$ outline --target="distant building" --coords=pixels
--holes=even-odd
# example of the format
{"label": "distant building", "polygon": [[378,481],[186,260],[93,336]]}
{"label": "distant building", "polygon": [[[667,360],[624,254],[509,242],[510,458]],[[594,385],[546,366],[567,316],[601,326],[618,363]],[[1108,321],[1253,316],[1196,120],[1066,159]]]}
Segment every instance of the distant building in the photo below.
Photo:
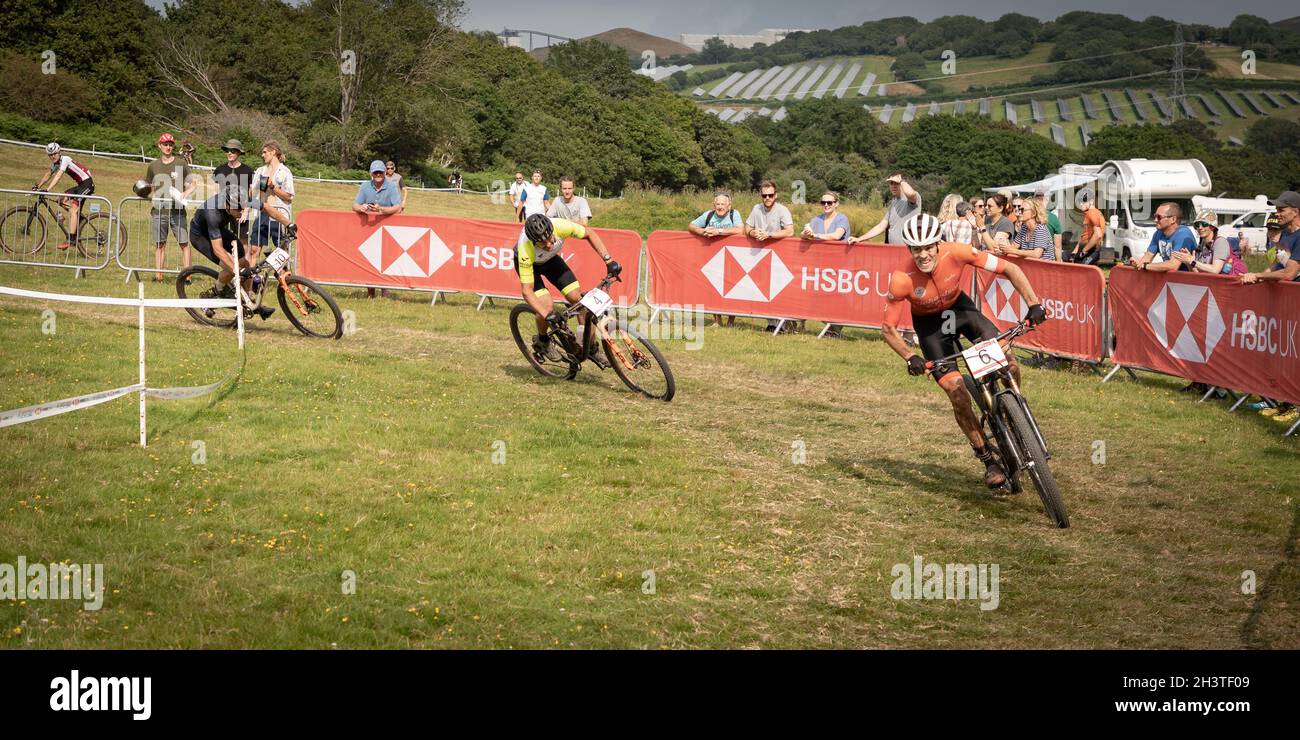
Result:
{"label": "distant building", "polygon": [[746,34],[684,33],[680,35],[680,42],[698,51],[702,50],[706,41],[711,38],[717,37],[730,46],[740,49],[750,48],[759,43],[770,45],[782,40],[791,33],[799,31],[808,31],[812,29],[769,29],[761,30],[754,34]]}

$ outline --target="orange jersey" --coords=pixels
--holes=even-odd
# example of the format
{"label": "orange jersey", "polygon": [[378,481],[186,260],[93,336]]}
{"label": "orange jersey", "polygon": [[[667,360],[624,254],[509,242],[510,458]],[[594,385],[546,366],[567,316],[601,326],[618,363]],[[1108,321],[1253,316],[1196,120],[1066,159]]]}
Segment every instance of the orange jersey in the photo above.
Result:
{"label": "orange jersey", "polygon": [[896,327],[902,316],[903,307],[910,301],[914,315],[934,315],[950,307],[962,293],[961,274],[966,264],[1000,274],[1006,270],[1004,261],[992,253],[980,251],[967,244],[945,242],[940,244],[934,270],[929,273],[921,272],[911,254],[890,276],[884,323]]}

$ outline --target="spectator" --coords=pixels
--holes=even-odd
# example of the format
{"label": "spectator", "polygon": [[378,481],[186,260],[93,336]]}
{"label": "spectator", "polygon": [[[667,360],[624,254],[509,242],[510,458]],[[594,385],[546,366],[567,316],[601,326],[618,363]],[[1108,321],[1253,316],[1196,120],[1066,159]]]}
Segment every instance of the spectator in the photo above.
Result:
{"label": "spectator", "polygon": [[909,184],[901,171],[893,171],[887,179],[888,186],[892,197],[881,220],[864,235],[850,239],[850,243],[868,242],[884,232],[886,244],[903,244],[901,237],[903,225],[915,214],[921,212],[922,202],[920,194]]}
{"label": "spectator", "polygon": [[1268,203],[1276,208],[1276,216],[1281,226],[1281,233],[1278,244],[1279,262],[1283,252],[1288,256],[1288,260],[1278,269],[1260,273],[1248,273],[1241,276],[1243,284],[1250,284],[1258,282],[1282,282],[1295,280],[1300,281],[1300,195],[1293,191],[1285,191]]}
{"label": "spectator", "polygon": [[[775,183],[771,181],[764,181],[760,186],[760,203],[755,205],[746,221],[746,235],[759,242],[793,236],[793,219],[787,207],[777,202],[778,192]],[[768,319],[768,331],[775,331],[781,324],[777,320]],[[786,323],[794,321],[787,318]]]}
{"label": "spectator", "polygon": [[525,183],[522,172],[516,172],[514,181],[509,188],[509,192],[511,200],[511,204],[515,211],[517,221],[523,222],[524,218],[523,213],[523,206],[521,201],[521,197]]}
{"label": "spectator", "polygon": [[1043,203],[1036,199],[1022,199],[1017,201],[1014,211],[1018,219],[1018,229],[1012,243],[1004,247],[995,247],[992,251],[1002,255],[1051,261],[1056,261],[1055,245],[1050,232],[1045,223],[1047,215]]}
{"label": "spectator", "polygon": [[146,177],[152,188],[153,202],[150,212],[151,237],[156,246],[155,257],[155,282],[161,282],[168,232],[174,232],[181,250],[183,269],[192,265],[189,244],[189,231],[185,207],[186,200],[199,183],[199,178],[192,172],[188,163],[175,159],[175,139],[170,133],[164,133],[159,138],[160,156],[148,165]]}
{"label": "spectator", "polygon": [[253,224],[250,255],[255,264],[259,251],[268,244],[273,244],[277,247],[281,246],[287,236],[291,238],[296,234],[296,228],[292,224],[292,204],[295,194],[294,178],[291,171],[284,163],[284,154],[278,143],[273,140],[264,143],[260,153],[264,164],[254,172],[255,197],[261,204]]}
{"label": "spectator", "polygon": [[[847,216],[838,212],[839,197],[835,191],[827,191],[821,195],[820,203],[824,212],[810,220],[801,231],[800,238],[807,240],[817,240],[834,241],[847,243],[851,236],[851,229]],[[841,337],[841,326],[830,324],[825,329],[824,336],[836,338]]]}
{"label": "spectator", "polygon": [[972,244],[974,231],[970,207],[959,194],[950,194],[942,201],[937,218],[941,224],[941,239],[946,242],[957,242],[967,244]]}
{"label": "spectator", "polygon": [[[389,215],[399,213],[402,207],[397,188],[386,178],[386,164],[378,159],[370,164],[370,180],[360,185],[352,210],[358,214],[373,215]],[[375,288],[367,288],[367,296],[371,298],[375,297]],[[388,297],[388,291],[383,288],[380,293],[381,297]]]}
{"label": "spectator", "polygon": [[1058,259],[1063,254],[1062,247],[1063,232],[1061,222],[1052,209],[1048,199],[1048,192],[1041,188],[1035,191],[1034,197],[1043,207],[1043,211],[1046,215],[1047,219],[1046,223],[1052,238],[1054,245],[1054,254],[1058,255]]}
{"label": "spectator", "polygon": [[546,212],[550,195],[546,187],[542,183],[542,171],[534,170],[531,177],[531,183],[524,184],[520,197],[524,219],[534,214],[542,214]]}
{"label": "spectator", "polygon": [[1099,249],[1105,234],[1105,224],[1101,213],[1092,202],[1091,195],[1085,191],[1080,194],[1079,201],[1083,222],[1081,236],[1072,249],[1069,255],[1068,261],[1084,264],[1095,264],[1099,256]]}
{"label": "spectator", "polygon": [[454,168],[451,173],[448,179],[449,188],[450,187],[454,189],[459,193],[463,191],[463,180],[461,172],[458,168]]}
{"label": "spectator", "polygon": [[1006,215],[1010,200],[1000,193],[996,193],[985,199],[985,218],[984,225],[976,229],[977,246],[983,249],[992,249],[995,245],[1004,246],[1008,243],[1015,232],[1015,226],[1011,219]]}
{"label": "spectator", "polygon": [[1289,253],[1281,247],[1282,223],[1275,213],[1267,217],[1266,226],[1266,238],[1265,251],[1266,259],[1270,266],[1266,271],[1274,271],[1283,268],[1289,259]]}
{"label": "spectator", "polygon": [[405,186],[403,176],[396,172],[394,160],[388,160],[385,164],[385,177],[400,194],[400,208],[398,213],[404,212],[406,208],[409,192],[409,188]]}
{"label": "spectator", "polygon": [[[236,139],[229,139],[222,148],[226,155],[227,161],[214,169],[212,181],[214,189],[219,192],[223,191],[227,183],[231,183],[242,193],[250,193],[253,185],[254,170],[249,166],[241,161],[243,151],[241,142]],[[241,242],[248,242],[248,220],[239,222],[239,238]]]}
{"label": "spectator", "polygon": [[718,192],[713,199],[713,208],[703,213],[688,225],[688,231],[695,235],[711,238],[719,236],[738,235],[744,233],[745,229],[736,210],[732,206],[730,194]]}
{"label": "spectator", "polygon": [[1228,238],[1218,235],[1217,215],[1211,210],[1202,210],[1195,217],[1191,227],[1198,233],[1198,249],[1194,255],[1182,252],[1174,252],[1173,257],[1194,272],[1204,272],[1212,274],[1224,274],[1231,269],[1230,260],[1231,250]]}
{"label": "spectator", "polygon": [[1185,251],[1193,255],[1197,246],[1196,236],[1188,227],[1180,223],[1182,214],[1181,207],[1175,202],[1164,202],[1157,207],[1155,215],[1156,230],[1146,251],[1141,256],[1130,260],[1130,266],[1140,269],[1159,272],[1180,270],[1184,271],[1188,269],[1183,263],[1173,257],[1174,252]]}
{"label": "spectator", "polygon": [[578,223],[586,227],[592,217],[592,212],[587,200],[583,197],[574,195],[575,183],[573,177],[565,176],[559,180],[561,197],[552,201],[546,215],[552,218],[561,218]]}

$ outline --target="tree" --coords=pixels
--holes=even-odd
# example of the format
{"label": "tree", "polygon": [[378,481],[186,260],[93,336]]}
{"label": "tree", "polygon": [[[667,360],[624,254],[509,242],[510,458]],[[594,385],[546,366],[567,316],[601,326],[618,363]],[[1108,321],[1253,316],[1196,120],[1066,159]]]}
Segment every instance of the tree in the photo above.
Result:
{"label": "tree", "polygon": [[1276,117],[1264,117],[1252,123],[1245,133],[1245,144],[1262,152],[1274,154],[1288,154],[1295,157],[1300,157],[1300,123]]}
{"label": "tree", "polygon": [[915,180],[927,175],[947,175],[947,182],[943,188],[967,194],[978,192],[983,187],[1033,181],[1058,170],[1070,155],[1066,149],[1028,130],[1003,122],[993,122],[974,114],[924,117],[905,127],[903,137],[898,146],[894,165]]}
{"label": "tree", "polygon": [[553,46],[543,66],[555,70],[570,80],[590,83],[603,94],[611,97],[622,98],[648,94],[652,91],[654,83],[633,71],[626,51],[598,40],[576,40]]}
{"label": "tree", "polygon": [[1203,142],[1196,138],[1187,136],[1178,130],[1153,124],[1134,125],[1111,125],[1103,128],[1092,135],[1090,142],[1084,151],[1082,162],[1092,164],[1100,164],[1108,160],[1137,158],[1164,159],[1203,158],[1209,151]]}
{"label": "tree", "polygon": [[732,59],[736,50],[720,38],[716,36],[705,41],[703,48],[698,54],[699,64],[713,64],[724,63]]}

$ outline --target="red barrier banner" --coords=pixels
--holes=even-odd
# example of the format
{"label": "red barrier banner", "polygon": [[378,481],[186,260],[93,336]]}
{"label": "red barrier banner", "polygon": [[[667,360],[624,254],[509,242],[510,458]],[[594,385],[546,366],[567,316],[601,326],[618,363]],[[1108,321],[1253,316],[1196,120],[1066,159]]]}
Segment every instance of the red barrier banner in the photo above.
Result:
{"label": "red barrier banner", "polygon": [[1116,343],[1112,359],[1118,364],[1145,368],[1216,386],[1300,404],[1300,284],[1242,285],[1233,278],[1182,272],[1156,273],[1116,267],[1110,274],[1108,301]]}
{"label": "red barrier banner", "polygon": [[[308,210],[298,213],[298,271],[305,276],[323,282],[382,287],[465,292],[504,297],[520,297],[520,283],[514,269],[514,252],[522,227],[517,223],[424,215],[374,215],[340,211]],[[623,280],[611,286],[610,295],[621,305],[636,303],[642,238],[630,230],[596,229],[612,257],[623,265]],[[583,240],[569,239],[558,258],[566,260],[583,287],[595,286],[607,274],[603,261]],[[552,288],[553,297],[560,295]]]}
{"label": "red barrier banner", "polygon": [[[655,231],[648,236],[647,249],[651,275],[650,304],[654,307],[696,307],[701,311],[772,318],[809,319],[831,323],[877,328],[882,325],[890,276],[894,269],[911,261],[908,249],[896,245],[835,243],[791,238],[761,242],[742,236],[707,238],[676,231]],[[902,326],[911,327],[910,312],[905,311]]]}
{"label": "red barrier banner", "polygon": [[[1095,266],[1029,259],[1009,258],[1006,262],[1016,265],[1023,271],[1046,311],[1049,321],[1014,341],[1014,345],[1055,355],[1099,362],[1104,354],[1104,316],[1103,299],[1106,283],[1104,273]],[[1002,331],[1026,317],[1028,307],[1006,276],[977,270],[976,275],[978,297],[982,311]]]}

